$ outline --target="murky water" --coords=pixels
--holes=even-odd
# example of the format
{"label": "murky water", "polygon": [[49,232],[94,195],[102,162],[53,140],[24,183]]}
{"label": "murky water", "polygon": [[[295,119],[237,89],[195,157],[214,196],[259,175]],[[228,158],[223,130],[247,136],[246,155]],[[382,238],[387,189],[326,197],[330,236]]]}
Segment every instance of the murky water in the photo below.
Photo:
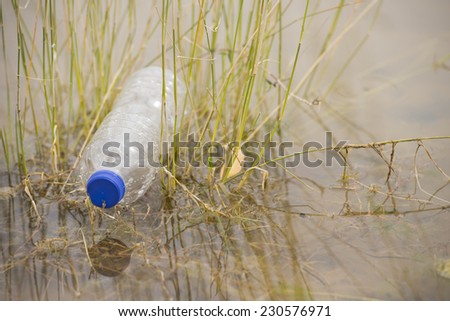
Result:
{"label": "murky water", "polygon": [[[341,180],[344,168],[335,161],[332,166],[307,167],[302,164],[289,170],[302,179],[298,179],[280,169],[270,170],[266,189],[261,189],[261,176],[256,174],[240,193],[215,195],[227,210],[233,210],[233,219],[207,213],[187,199],[181,190],[170,203],[161,204],[157,186],[135,205],[134,210],[119,207],[105,213],[116,218],[97,214],[93,226],[80,191],[62,201],[42,197],[35,206],[43,220],[37,222],[35,209],[24,192],[15,189],[20,179],[14,175],[10,186],[6,173],[1,176],[0,213],[0,298],[4,300],[154,300],[167,299],[186,300],[335,299],[450,300],[450,281],[441,270],[444,261],[450,259],[450,162],[450,140],[396,143],[392,171],[388,167],[391,158],[392,143],[380,148],[351,149],[348,156],[347,181]],[[307,141],[315,140],[325,145],[325,131],[332,131],[336,140],[348,140],[350,144],[363,144],[374,141],[450,135],[449,61],[439,67],[435,63],[450,53],[450,24],[447,15],[450,10],[447,0],[428,3],[398,1],[383,3],[377,21],[366,42],[345,74],[337,80],[331,92],[328,88],[335,76],[367,29],[354,29],[338,48],[324,71],[315,77],[331,78],[311,86],[307,99],[321,98],[320,106],[306,107],[293,101],[288,107],[281,138],[294,142],[297,151]],[[307,71],[310,57],[316,49],[314,39],[305,42],[298,78]],[[207,194],[207,188],[200,183],[185,182],[194,193]],[[321,19],[310,28],[321,35]],[[50,195],[46,185],[37,190],[43,195]],[[286,57],[292,51],[287,40],[285,50]],[[371,25],[369,20],[362,20],[362,26]],[[44,164],[35,164],[36,168],[45,168]],[[324,159],[324,154],[317,153],[319,159]],[[323,15],[324,22],[332,16]]]}

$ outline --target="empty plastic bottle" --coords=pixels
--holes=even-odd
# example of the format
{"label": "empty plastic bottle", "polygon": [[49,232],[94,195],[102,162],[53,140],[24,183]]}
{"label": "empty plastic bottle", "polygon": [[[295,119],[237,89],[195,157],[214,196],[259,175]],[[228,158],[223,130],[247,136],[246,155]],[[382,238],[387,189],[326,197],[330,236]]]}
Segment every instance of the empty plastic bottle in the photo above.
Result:
{"label": "empty plastic bottle", "polygon": [[[87,146],[81,159],[80,174],[86,186],[87,193],[94,205],[107,208],[113,207],[122,200],[126,203],[131,203],[138,199],[146,192],[153,180],[159,168],[161,125],[162,91],[162,84],[163,70],[159,67],[148,67],[134,73],[126,82],[123,89],[115,101],[111,111],[105,118]],[[166,98],[166,107],[167,133],[173,129],[175,94],[174,75],[171,71],[165,70]],[[184,85],[178,80],[176,90],[179,97],[186,91]]]}

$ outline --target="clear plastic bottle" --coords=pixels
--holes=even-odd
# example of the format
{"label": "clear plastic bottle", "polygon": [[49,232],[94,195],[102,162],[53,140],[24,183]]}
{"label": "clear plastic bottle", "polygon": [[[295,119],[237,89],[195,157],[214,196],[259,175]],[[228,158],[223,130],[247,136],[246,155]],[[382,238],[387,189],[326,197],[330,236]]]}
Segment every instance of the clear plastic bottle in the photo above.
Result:
{"label": "clear plastic bottle", "polygon": [[[123,89],[115,101],[111,111],[105,118],[85,149],[80,164],[80,174],[92,203],[97,206],[108,208],[115,206],[118,202],[132,203],[145,193],[154,179],[159,168],[162,96],[162,69],[158,67],[148,67],[134,73],[126,82]],[[165,73],[166,95],[166,118],[167,122],[166,133],[172,132],[174,117],[174,74],[167,69]],[[177,94],[180,98],[185,92],[185,86],[177,80]]]}

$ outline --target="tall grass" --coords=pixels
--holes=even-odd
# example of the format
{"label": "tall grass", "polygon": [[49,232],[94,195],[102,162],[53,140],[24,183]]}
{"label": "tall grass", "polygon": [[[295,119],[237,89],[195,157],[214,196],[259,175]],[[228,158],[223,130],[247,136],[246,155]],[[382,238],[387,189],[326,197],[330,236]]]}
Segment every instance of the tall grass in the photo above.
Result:
{"label": "tall grass", "polygon": [[[302,43],[312,19],[322,13],[309,8],[309,0],[302,4],[303,11],[293,20],[287,21],[284,14],[291,9],[292,1],[285,4],[280,1],[229,2],[213,1],[184,2],[163,0],[149,3],[111,1],[89,2],[44,0],[27,4],[25,8],[15,0],[8,4],[2,4],[2,60],[5,65],[15,54],[16,58],[15,76],[5,68],[4,79],[7,91],[8,126],[2,129],[2,144],[8,171],[16,167],[24,178],[30,171],[28,159],[37,159],[43,167],[31,169],[48,173],[51,183],[67,185],[85,147],[103,118],[108,112],[123,82],[132,71],[147,65],[155,64],[176,70],[177,77],[187,84],[188,90],[185,97],[177,97],[175,108],[181,111],[175,119],[175,131],[179,129],[181,139],[188,140],[191,133],[202,144],[206,142],[217,142],[225,146],[230,142],[236,142],[235,146],[228,146],[227,167],[219,173],[212,165],[207,168],[207,181],[211,190],[218,181],[227,182],[243,169],[239,164],[242,158],[237,146],[269,131],[271,139],[279,132],[289,101],[295,98],[310,106],[309,101],[293,94],[303,89],[306,98],[324,58],[356,24],[358,20],[370,13],[375,1],[364,7],[359,16],[339,33],[337,27],[346,4],[342,1],[330,8],[335,14],[315,62],[306,73],[300,74]],[[180,173],[203,176],[204,168],[177,168],[178,159],[186,155],[175,146],[169,165],[169,172],[160,172],[169,192],[180,186],[180,182],[174,178]],[[294,36],[298,39],[295,53],[284,53],[283,43],[288,27],[290,38]],[[254,169],[265,170],[256,164],[240,178],[240,186],[244,185]],[[4,33],[15,29],[16,41],[7,44]],[[15,16],[5,21],[4,6],[13,11]],[[198,147],[195,157],[201,157],[202,149]],[[161,127],[161,138],[166,129]]]}

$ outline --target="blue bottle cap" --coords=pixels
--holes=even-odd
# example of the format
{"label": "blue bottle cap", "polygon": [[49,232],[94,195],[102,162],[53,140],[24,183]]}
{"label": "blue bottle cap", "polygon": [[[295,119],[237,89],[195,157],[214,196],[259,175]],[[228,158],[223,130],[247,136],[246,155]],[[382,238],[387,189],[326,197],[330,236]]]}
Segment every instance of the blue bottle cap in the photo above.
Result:
{"label": "blue bottle cap", "polygon": [[115,206],[123,197],[125,193],[126,188],[123,179],[119,175],[109,170],[100,170],[93,173],[90,177],[88,181],[86,186],[87,192],[92,202],[95,206],[109,208]]}

